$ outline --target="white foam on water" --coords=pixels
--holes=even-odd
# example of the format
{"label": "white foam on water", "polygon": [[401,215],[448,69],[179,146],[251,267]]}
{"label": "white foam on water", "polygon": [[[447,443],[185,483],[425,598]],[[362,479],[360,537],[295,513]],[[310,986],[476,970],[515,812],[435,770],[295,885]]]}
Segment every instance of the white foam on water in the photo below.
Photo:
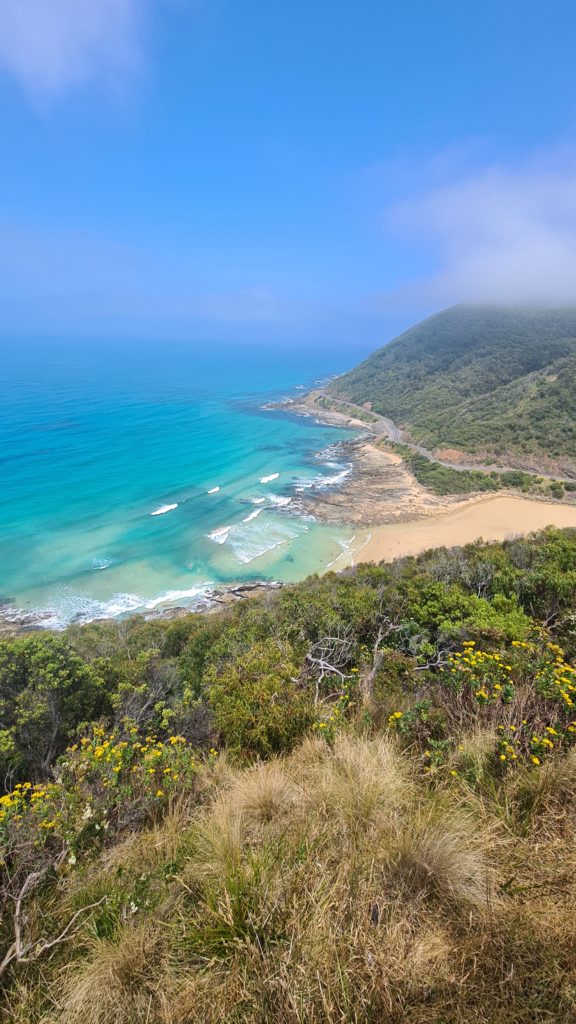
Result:
{"label": "white foam on water", "polygon": [[178,503],[174,503],[172,504],[168,504],[161,506],[157,509],[149,513],[152,516],[156,516],[163,515],[171,511],[176,509],[178,507]]}
{"label": "white foam on water", "polygon": [[267,498],[263,497],[258,497],[260,498],[255,498],[251,499],[251,503],[255,505],[259,505],[265,502]]}
{"label": "white foam on water", "polygon": [[217,543],[222,544],[226,542],[228,538],[229,533],[233,528],[233,526],[225,526],[217,529],[208,534],[209,539],[210,539]]}
{"label": "white foam on water", "polygon": [[339,463],[340,471],[331,475],[327,475],[319,474],[312,478],[302,478],[297,481],[295,485],[295,489],[298,494],[308,490],[322,490],[331,487],[336,487],[342,484],[352,471],[352,465],[343,466]]}
{"label": "white foam on water", "polygon": [[114,618],[137,611],[143,607],[145,599],[136,594],[128,593],[116,593],[109,601],[100,601],[78,591],[62,589],[55,597],[50,608],[46,609],[47,616],[42,619],[42,626],[51,629],[63,629],[72,622],[84,624],[100,618]]}
{"label": "white foam on water", "polygon": [[318,485],[322,487],[333,486],[337,486],[343,482],[348,477],[352,471],[352,466],[350,465],[342,468],[338,473],[328,477],[322,478],[321,479]]}
{"label": "white foam on water", "polygon": [[104,558],[93,558],[93,568],[100,571],[106,569],[112,564],[112,560]]}
{"label": "white foam on water", "polygon": [[291,523],[285,520],[279,523],[269,521],[264,524],[257,524],[249,525],[241,524],[230,533],[228,542],[238,562],[242,564],[247,564],[276,549],[289,543],[309,529],[301,522]]}
{"label": "white foam on water", "polygon": [[336,541],[341,548],[341,552],[334,560],[327,564],[328,569],[338,562],[342,557],[350,548],[354,540],[356,535],[353,535],[348,542],[342,538],[335,537],[331,539]]}
{"label": "white foam on water", "polygon": [[[195,599],[203,600],[212,584],[207,582],[185,590],[171,590],[151,599],[133,593],[123,592],[115,594],[107,601],[101,601],[81,592],[65,588],[55,595],[50,608],[37,611],[39,628],[58,630],[64,629],[71,623],[86,624],[96,619],[104,619],[116,618],[137,612],[152,610],[161,605],[170,606],[183,601],[193,604]],[[10,616],[16,621],[22,616],[30,614],[23,610],[13,609]]]}
{"label": "white foam on water", "polygon": [[254,522],[257,516],[264,509],[259,509],[238,523],[213,531],[207,536],[218,544],[226,544],[232,552],[236,560],[242,564],[247,564],[278,547],[289,543],[303,533],[307,532],[309,528],[305,523],[300,520],[294,521],[267,517],[265,522]]}
{"label": "white foam on water", "polygon": [[214,494],[220,491],[220,487],[218,486],[216,486],[207,491],[207,494]]}
{"label": "white foam on water", "polygon": [[247,523],[257,518],[265,509],[259,508],[248,515],[242,522]]}
{"label": "white foam on water", "polygon": [[260,478],[260,484],[266,484],[278,478],[280,474],[276,472]]}
{"label": "white foam on water", "polygon": [[290,497],[273,494],[268,494],[268,501],[273,505],[279,507],[284,507],[290,505],[292,500]]}
{"label": "white foam on water", "polygon": [[164,604],[170,606],[177,602],[205,596],[208,588],[213,584],[206,583],[186,590],[171,590],[156,598],[146,602],[145,607],[148,611]]}

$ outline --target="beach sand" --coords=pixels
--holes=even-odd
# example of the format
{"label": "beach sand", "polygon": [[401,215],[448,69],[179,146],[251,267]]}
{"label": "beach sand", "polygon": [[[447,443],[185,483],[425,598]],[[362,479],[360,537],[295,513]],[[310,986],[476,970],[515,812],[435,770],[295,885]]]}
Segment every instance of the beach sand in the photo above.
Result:
{"label": "beach sand", "polygon": [[357,533],[354,544],[331,566],[335,571],[359,562],[378,562],[408,555],[416,555],[429,548],[445,546],[450,547],[467,544],[481,538],[487,541],[501,541],[514,536],[520,536],[551,526],[561,528],[576,527],[576,507],[513,496],[484,496],[462,508],[439,515],[409,522],[385,524]]}

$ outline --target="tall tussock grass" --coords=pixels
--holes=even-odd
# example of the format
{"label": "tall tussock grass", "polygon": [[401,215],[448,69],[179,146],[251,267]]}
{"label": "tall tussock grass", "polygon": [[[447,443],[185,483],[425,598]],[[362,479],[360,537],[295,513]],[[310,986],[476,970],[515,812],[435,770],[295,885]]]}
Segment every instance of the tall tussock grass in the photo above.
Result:
{"label": "tall tussock grass", "polygon": [[[368,738],[342,732],[331,744],[317,737],[307,739],[290,756],[243,769],[223,768],[195,808],[181,800],[154,829],[130,838],[78,874],[62,915],[108,891],[108,901],[91,915],[74,944],[18,978],[2,1019],[11,1024],[388,1024],[568,1024],[576,1019],[575,843],[565,826],[572,805],[576,767],[572,753],[521,785],[515,781],[499,803],[460,779],[430,780],[390,737]],[[475,733],[462,741],[463,753],[482,770],[487,736]],[[533,840],[517,828],[522,814],[550,822]]]}

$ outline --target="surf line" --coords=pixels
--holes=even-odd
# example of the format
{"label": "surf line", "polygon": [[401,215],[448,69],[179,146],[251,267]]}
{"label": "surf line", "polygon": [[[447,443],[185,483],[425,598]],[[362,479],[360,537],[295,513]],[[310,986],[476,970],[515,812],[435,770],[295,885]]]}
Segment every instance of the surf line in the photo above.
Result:
{"label": "surf line", "polygon": [[157,509],[149,513],[152,516],[156,516],[163,515],[177,508],[179,503],[174,503],[172,504],[168,504],[161,506]]}

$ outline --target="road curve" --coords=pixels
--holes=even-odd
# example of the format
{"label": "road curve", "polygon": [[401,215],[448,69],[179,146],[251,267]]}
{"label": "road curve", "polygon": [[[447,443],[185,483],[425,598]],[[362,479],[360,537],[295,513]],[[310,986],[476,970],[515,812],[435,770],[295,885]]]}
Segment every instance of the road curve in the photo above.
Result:
{"label": "road curve", "polygon": [[473,470],[488,474],[494,472],[520,472],[544,479],[566,483],[573,483],[576,477],[565,477],[532,470],[520,470],[516,467],[497,465],[484,465],[472,463],[456,463],[441,460],[429,450],[417,444],[406,439],[402,430],[389,418],[351,402],[339,398],[333,400],[351,411],[351,415],[365,414],[368,410],[371,416],[375,417],[376,422],[366,424],[362,421],[362,425],[378,436],[386,436],[388,440],[399,443],[420,454],[430,461],[457,471],[468,471]]}

